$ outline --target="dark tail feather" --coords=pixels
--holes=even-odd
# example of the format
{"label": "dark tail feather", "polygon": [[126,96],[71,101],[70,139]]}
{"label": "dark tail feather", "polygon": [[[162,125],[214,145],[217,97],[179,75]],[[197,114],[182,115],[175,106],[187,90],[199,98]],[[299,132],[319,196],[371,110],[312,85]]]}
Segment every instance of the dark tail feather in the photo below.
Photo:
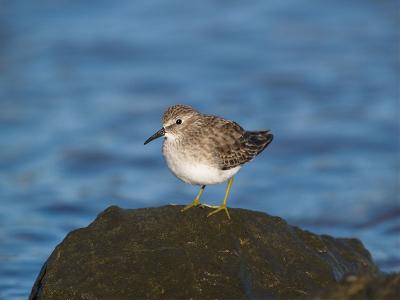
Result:
{"label": "dark tail feather", "polygon": [[247,141],[248,146],[254,148],[257,152],[258,155],[261,152],[271,143],[273,139],[273,135],[270,130],[266,130],[268,131],[247,131],[244,136]]}

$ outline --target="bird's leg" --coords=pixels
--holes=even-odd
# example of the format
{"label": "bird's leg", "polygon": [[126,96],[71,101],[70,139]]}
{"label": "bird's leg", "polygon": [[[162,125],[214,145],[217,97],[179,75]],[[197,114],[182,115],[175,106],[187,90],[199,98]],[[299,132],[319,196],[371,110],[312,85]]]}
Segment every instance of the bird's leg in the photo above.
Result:
{"label": "bird's leg", "polygon": [[202,185],[196,197],[191,204],[188,205],[184,207],[181,211],[182,212],[188,210],[190,208],[200,206],[200,198],[206,186],[204,185]]}
{"label": "bird's leg", "polygon": [[229,195],[231,187],[232,187],[233,181],[233,177],[231,177],[228,182],[227,187],[225,194],[224,201],[223,199],[223,204],[219,206],[216,206],[217,209],[216,209],[207,215],[207,217],[208,217],[222,210],[224,210],[226,213],[229,220],[230,218],[230,216],[228,211],[227,208],[226,203],[227,205],[227,199]]}

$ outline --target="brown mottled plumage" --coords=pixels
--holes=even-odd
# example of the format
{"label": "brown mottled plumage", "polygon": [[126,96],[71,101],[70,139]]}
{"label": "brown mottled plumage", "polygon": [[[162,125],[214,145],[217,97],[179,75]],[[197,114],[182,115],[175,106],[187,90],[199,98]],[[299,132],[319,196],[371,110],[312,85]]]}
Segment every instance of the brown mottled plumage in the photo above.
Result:
{"label": "brown mottled plumage", "polygon": [[242,165],[252,160],[270,144],[274,136],[269,130],[263,131],[247,131],[235,122],[220,117],[203,114],[186,105],[175,105],[168,108],[163,116],[163,128],[148,139],[145,144],[159,137],[164,135],[163,153],[168,166],[175,176],[188,183],[203,186],[192,205],[188,205],[185,209],[200,205],[199,199],[206,185],[219,183],[229,180],[226,194],[224,200],[224,204],[211,214],[224,209],[229,216],[226,206],[226,202],[234,175],[238,172]]}
{"label": "brown mottled plumage", "polygon": [[[201,161],[205,160],[220,168],[222,170],[227,170],[248,162],[265,149],[272,140],[273,136],[269,130],[265,131],[246,131],[237,123],[220,117],[202,114],[185,105],[175,105],[168,108],[163,117],[164,125],[173,120],[171,131],[180,129],[179,139],[181,140],[181,144],[194,152],[200,152],[191,154]],[[180,126],[175,123],[178,118],[186,118],[187,127],[184,121]]]}

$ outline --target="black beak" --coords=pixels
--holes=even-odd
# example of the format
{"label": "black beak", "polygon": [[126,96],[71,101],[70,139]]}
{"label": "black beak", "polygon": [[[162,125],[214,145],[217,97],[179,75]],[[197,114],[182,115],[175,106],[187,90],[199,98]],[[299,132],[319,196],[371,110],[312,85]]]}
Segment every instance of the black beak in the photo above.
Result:
{"label": "black beak", "polygon": [[165,130],[166,129],[162,128],[154,134],[145,141],[144,144],[145,145],[154,140],[160,137],[165,135]]}

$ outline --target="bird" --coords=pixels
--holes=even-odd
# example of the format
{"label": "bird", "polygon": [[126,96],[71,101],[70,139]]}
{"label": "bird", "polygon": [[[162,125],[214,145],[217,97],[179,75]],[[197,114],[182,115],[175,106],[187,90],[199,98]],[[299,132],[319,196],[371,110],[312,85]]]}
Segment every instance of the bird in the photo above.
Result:
{"label": "bird", "polygon": [[[227,208],[227,201],[233,182],[234,177],[243,165],[251,161],[267,147],[273,140],[272,130],[254,131],[248,131],[244,129],[236,122],[217,116],[204,114],[187,105],[179,104],[168,107],[162,117],[162,128],[145,141],[144,146],[157,138],[164,137],[162,152],[167,166],[176,177],[188,184],[200,186],[200,190],[192,202],[183,208],[182,212],[194,207],[207,207],[215,209],[206,216],[211,216],[221,211],[225,211],[227,218],[231,218]],[[207,185],[219,184],[227,182],[226,193],[220,206],[201,204],[200,199]]]}

